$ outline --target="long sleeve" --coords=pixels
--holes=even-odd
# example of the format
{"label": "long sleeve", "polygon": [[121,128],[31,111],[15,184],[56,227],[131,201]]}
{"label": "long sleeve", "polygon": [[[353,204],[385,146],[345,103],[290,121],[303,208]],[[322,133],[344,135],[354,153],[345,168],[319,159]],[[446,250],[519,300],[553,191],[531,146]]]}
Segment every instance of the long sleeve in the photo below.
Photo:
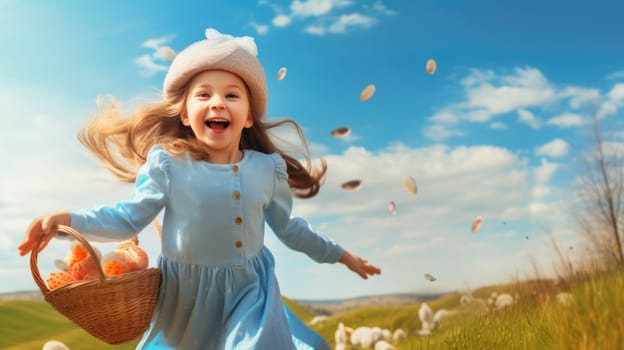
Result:
{"label": "long sleeve", "polygon": [[142,166],[137,175],[135,186],[130,199],[118,202],[110,206],[102,206],[91,209],[84,209],[70,213],[71,219],[71,227],[80,232],[88,239],[96,241],[117,241],[131,238],[139,232],[155,218],[165,205],[168,198],[169,181],[166,173],[168,157],[165,151],[157,147],[153,147],[148,154],[146,163]]}
{"label": "long sleeve", "polygon": [[291,217],[292,203],[292,195],[288,183],[288,176],[285,161],[277,154],[272,154],[275,164],[275,174],[273,195],[269,204],[265,210],[265,217],[269,226],[277,236],[285,245],[294,250],[302,252],[306,254],[315,261],[323,263],[334,263],[338,261],[344,252],[342,247],[329,238],[313,230],[304,218],[296,217]]}

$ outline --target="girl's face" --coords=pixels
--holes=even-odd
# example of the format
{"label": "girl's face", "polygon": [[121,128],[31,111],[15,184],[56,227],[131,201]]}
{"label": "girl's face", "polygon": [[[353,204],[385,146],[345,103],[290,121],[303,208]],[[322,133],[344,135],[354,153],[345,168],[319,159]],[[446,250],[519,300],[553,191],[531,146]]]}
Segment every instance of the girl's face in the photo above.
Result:
{"label": "girl's face", "polygon": [[209,70],[199,74],[191,80],[185,105],[185,112],[181,114],[183,124],[191,127],[197,139],[205,143],[212,150],[211,157],[216,162],[231,163],[239,160],[239,145],[243,128],[250,128],[253,124],[253,119],[251,114],[249,97],[245,83],[236,75],[229,72],[218,70]]}

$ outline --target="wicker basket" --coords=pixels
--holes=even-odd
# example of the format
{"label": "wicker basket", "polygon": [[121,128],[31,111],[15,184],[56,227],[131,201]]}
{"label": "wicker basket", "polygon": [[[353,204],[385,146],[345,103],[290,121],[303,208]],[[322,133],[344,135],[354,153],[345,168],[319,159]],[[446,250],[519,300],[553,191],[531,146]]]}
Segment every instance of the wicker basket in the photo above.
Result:
{"label": "wicker basket", "polygon": [[[158,299],[161,276],[159,268],[150,268],[111,277],[106,276],[98,263],[98,280],[72,282],[50,291],[40,276],[37,260],[40,245],[47,236],[43,235],[30,255],[30,265],[33,278],[43,294],[46,301],[62,314],[95,337],[109,344],[119,344],[135,339],[143,334],[149,327],[153,312]],[[66,233],[74,237],[86,247],[92,257],[96,257],[95,252],[89,243],[78,232],[67,226],[59,226],[58,231]],[[56,235],[56,232],[50,234]]]}

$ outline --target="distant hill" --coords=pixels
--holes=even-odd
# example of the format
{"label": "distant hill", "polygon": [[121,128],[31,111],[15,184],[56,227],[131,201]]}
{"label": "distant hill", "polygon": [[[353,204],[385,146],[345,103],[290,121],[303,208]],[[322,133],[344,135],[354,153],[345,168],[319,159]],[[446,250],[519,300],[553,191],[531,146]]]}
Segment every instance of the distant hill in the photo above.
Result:
{"label": "distant hill", "polygon": [[436,294],[398,293],[394,294],[389,294],[362,296],[342,299],[323,299],[319,300],[305,299],[293,299],[298,303],[306,307],[313,313],[319,315],[329,315],[356,309],[363,306],[396,306],[414,304],[436,299],[446,294],[440,293]]}
{"label": "distant hill", "polygon": [[0,293],[0,301],[9,300],[32,300],[39,301],[43,300],[43,294],[39,291],[15,291],[17,292],[12,292]]}
{"label": "distant hill", "polygon": [[[346,311],[369,305],[378,306],[396,306],[414,304],[436,299],[445,294],[429,294],[407,293],[396,293],[392,294],[371,295],[340,299],[291,299],[305,308],[309,312],[314,315],[329,315]],[[41,301],[43,298],[41,291],[15,291],[17,292],[0,293],[0,301],[7,300],[26,300]]]}

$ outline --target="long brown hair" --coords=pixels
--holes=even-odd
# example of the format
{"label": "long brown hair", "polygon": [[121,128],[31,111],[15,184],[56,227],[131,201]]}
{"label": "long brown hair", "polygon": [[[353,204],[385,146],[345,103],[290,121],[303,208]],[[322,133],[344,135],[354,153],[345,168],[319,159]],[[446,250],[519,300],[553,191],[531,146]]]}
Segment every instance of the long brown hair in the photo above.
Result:
{"label": "long brown hair", "polygon": [[[174,157],[188,152],[193,159],[208,161],[210,156],[209,149],[197,139],[191,129],[183,125],[180,116],[184,109],[187,90],[186,86],[166,99],[148,104],[138,109],[127,118],[122,115],[119,101],[112,97],[98,99],[98,111],[78,132],[78,139],[88,150],[100,159],[104,167],[121,180],[127,182],[134,182],[139,168],[145,163],[148,151],[155,145],[159,145]],[[254,116],[253,126],[243,130],[239,148],[248,149],[268,154],[276,152],[285,160],[289,177],[288,182],[294,196],[301,198],[310,198],[318,193],[327,168],[325,160],[320,158],[320,167],[313,169],[308,144],[300,127],[293,119],[284,119],[269,121],[263,119],[259,116]],[[305,161],[305,165],[282,149],[273,140],[268,130],[288,124],[294,128],[300,141],[299,150]]]}

